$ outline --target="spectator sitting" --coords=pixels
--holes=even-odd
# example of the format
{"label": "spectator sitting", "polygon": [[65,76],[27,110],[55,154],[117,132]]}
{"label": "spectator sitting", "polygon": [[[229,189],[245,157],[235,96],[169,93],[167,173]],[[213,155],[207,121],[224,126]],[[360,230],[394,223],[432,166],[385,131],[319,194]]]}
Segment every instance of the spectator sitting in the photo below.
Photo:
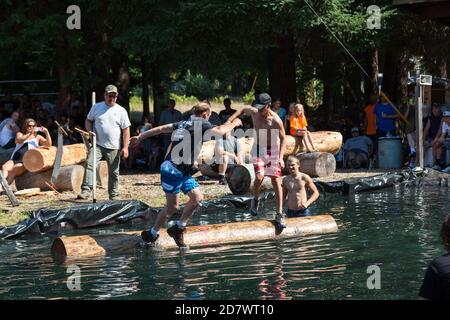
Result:
{"label": "spectator sitting", "polygon": [[221,123],[225,123],[231,115],[232,115],[237,111],[231,108],[231,99],[229,98],[225,98],[223,104],[224,102],[225,109],[220,111],[219,115],[221,122]]}
{"label": "spectator sitting", "polygon": [[5,119],[5,124],[1,130],[0,133],[0,147],[4,149],[9,149],[15,147],[15,141],[16,133],[20,131],[20,129],[18,125],[19,117],[19,113],[16,111],[12,113],[11,118]]}
{"label": "spectator sitting", "polygon": [[359,132],[359,128],[353,127],[351,131],[353,137],[348,139],[344,145],[343,148],[345,152],[344,157],[344,164],[346,168],[355,169],[359,169],[363,167],[367,167],[369,159],[373,149],[373,142],[369,137],[365,136],[360,136]]}
{"label": "spectator sitting", "polygon": [[222,124],[221,119],[218,113],[214,111],[211,111],[211,114],[209,120],[210,123],[216,126],[220,126]]}
{"label": "spectator sitting", "polygon": [[[36,122],[32,119],[26,119],[23,124],[21,131],[17,132],[15,140],[16,146],[11,157],[11,160],[7,161],[2,167],[2,172],[10,185],[14,181],[15,177],[19,176],[26,172],[26,170],[23,164],[22,159],[25,153],[29,150],[37,148],[40,146],[51,147],[52,141],[49,132],[46,128],[42,128],[36,127]],[[41,132],[46,136],[44,137],[37,133]]]}
{"label": "spectator sitting", "polygon": [[223,138],[216,141],[216,148],[215,152],[217,156],[213,165],[211,165],[212,170],[218,173],[219,177],[219,185],[226,185],[225,175],[228,169],[233,165],[242,163],[241,158],[241,151],[238,140],[229,131]]}
{"label": "spectator sitting", "polygon": [[447,252],[446,254],[433,260],[430,264],[426,272],[419,294],[422,299],[433,300],[450,300],[450,215],[447,215],[445,218],[441,228],[441,240],[444,247]]}
{"label": "spectator sitting", "polygon": [[289,109],[285,117],[284,125],[285,129],[285,132],[288,134],[290,134],[290,120],[292,116],[295,116],[295,108],[296,104],[297,103],[293,102],[289,104]]}
{"label": "spectator sitting", "polygon": [[[176,104],[175,100],[171,99],[170,98],[167,108],[168,109],[163,112],[162,111],[159,121],[159,126],[178,122],[182,120],[182,116],[181,112],[175,109],[176,105]],[[171,134],[163,134],[162,137],[162,142],[163,152],[165,153],[167,150],[171,142]]]}
{"label": "spectator sitting", "polygon": [[276,99],[272,104],[272,111],[274,111],[280,118],[280,119],[284,122],[286,115],[286,109],[281,106],[281,101],[280,99]]}
{"label": "spectator sitting", "polygon": [[[432,104],[431,112],[430,116],[427,118],[424,131],[424,148],[433,147],[433,142],[437,135],[443,118],[441,108],[437,102]],[[437,150],[438,152],[437,148],[433,148],[433,163],[435,163],[437,158],[441,158],[436,155]]]}
{"label": "spectator sitting", "polygon": [[442,160],[443,147],[446,149],[450,149],[450,111],[445,111],[443,114],[443,118],[441,122],[441,125],[433,143],[433,148],[436,154],[436,161],[433,169],[439,170],[443,167],[445,168],[450,160],[448,159]]}

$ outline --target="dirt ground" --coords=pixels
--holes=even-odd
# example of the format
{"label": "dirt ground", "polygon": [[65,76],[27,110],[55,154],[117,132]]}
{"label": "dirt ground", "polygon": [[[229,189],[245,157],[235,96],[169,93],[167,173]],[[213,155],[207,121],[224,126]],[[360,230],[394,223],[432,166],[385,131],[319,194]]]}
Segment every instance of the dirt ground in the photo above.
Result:
{"label": "dirt ground", "polygon": [[[12,207],[6,195],[0,195],[0,226],[11,225],[15,224],[27,218],[32,212],[41,208],[61,208],[91,202],[88,200],[76,200],[76,195],[72,192],[63,192],[65,193],[33,196],[29,197],[18,197],[21,206],[16,207]],[[141,172],[131,172],[127,173],[121,173],[120,182],[121,200],[140,200],[152,207],[159,208],[164,206],[165,200],[164,193],[160,186],[160,180],[159,173]],[[210,180],[208,181],[199,181],[200,187],[204,195],[204,200],[209,200],[219,198],[232,193],[227,186],[219,185],[217,180]],[[328,177],[317,179],[321,181],[336,181],[356,177],[368,177],[384,173],[385,171],[347,171],[341,170]],[[108,194],[105,188],[101,187],[97,189],[97,201],[108,201]],[[183,194],[180,199],[181,204],[188,199]],[[198,173],[197,177],[201,176]]]}

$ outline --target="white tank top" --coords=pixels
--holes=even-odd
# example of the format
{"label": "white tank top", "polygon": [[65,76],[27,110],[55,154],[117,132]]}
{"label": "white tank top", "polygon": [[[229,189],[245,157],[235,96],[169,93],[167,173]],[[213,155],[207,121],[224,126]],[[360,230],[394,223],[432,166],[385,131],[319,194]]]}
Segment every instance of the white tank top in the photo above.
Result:
{"label": "white tank top", "polygon": [[35,149],[39,147],[39,146],[38,142],[36,138],[31,139],[21,144],[17,144],[12,154],[10,159],[14,159],[13,158],[16,152],[20,149],[26,144],[28,144],[28,150]]}
{"label": "white tank top", "polygon": [[15,132],[9,128],[8,129],[8,125],[5,125],[2,129],[0,133],[0,146],[3,146],[7,144],[10,140],[15,138]]}

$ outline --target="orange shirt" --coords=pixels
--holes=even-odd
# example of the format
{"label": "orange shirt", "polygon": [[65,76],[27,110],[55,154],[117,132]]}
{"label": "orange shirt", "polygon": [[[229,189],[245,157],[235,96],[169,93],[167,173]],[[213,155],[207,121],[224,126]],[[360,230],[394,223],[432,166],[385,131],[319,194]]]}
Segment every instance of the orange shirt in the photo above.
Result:
{"label": "orange shirt", "polygon": [[308,125],[306,117],[304,115],[298,116],[300,117],[292,116],[290,118],[290,132],[292,136],[296,136],[296,134],[297,130],[301,129],[305,129]]}
{"label": "orange shirt", "polygon": [[375,104],[370,104],[366,106],[364,110],[366,116],[367,126],[366,131],[366,135],[376,135],[377,128],[376,127],[376,117],[374,113]]}

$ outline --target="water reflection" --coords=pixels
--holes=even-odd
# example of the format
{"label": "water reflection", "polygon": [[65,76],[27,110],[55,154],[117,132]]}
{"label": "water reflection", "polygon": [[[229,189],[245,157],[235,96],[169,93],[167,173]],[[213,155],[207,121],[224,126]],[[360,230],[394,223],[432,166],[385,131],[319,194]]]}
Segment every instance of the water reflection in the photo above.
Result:
{"label": "water reflection", "polygon": [[[379,299],[401,298],[415,299],[422,279],[424,269],[432,258],[442,252],[437,233],[443,216],[449,210],[446,206],[449,196],[448,189],[414,189],[394,188],[371,193],[351,196],[330,195],[323,197],[312,209],[315,214],[333,214],[340,228],[339,233],[290,239],[235,244],[209,248],[193,249],[186,252],[139,249],[122,255],[67,261],[62,265],[55,264],[49,253],[52,239],[48,238],[0,242],[0,251],[3,258],[0,263],[0,299],[24,298],[35,299],[262,299]],[[249,220],[253,219],[243,210],[217,210],[195,216],[193,224],[207,224]],[[381,266],[383,277],[382,290],[372,291],[367,289],[367,268],[373,264]],[[79,266],[82,274],[81,291],[73,292],[67,289],[67,268],[71,263]],[[272,217],[273,211],[269,202],[260,218]],[[128,230],[126,226],[114,226],[101,232],[112,232]],[[134,224],[132,229],[143,228],[144,224]]]}

